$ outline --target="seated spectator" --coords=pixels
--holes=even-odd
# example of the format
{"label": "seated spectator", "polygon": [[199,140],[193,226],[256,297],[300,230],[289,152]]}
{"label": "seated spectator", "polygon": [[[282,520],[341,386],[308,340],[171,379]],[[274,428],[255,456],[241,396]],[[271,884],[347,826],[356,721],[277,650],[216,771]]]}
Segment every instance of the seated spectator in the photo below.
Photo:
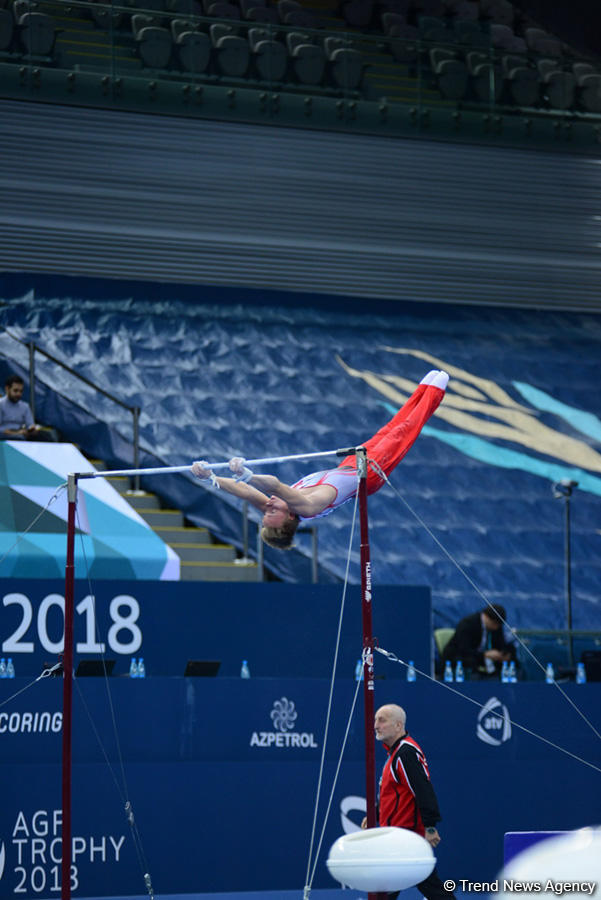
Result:
{"label": "seated spectator", "polygon": [[59,439],[53,429],[44,429],[35,423],[29,406],[22,398],[24,390],[24,381],[19,375],[13,374],[8,377],[5,383],[5,396],[0,399],[0,440],[46,441],[55,441]]}
{"label": "seated spectator", "polygon": [[464,617],[457,625],[454,634],[446,645],[443,654],[443,662],[450,660],[454,667],[457,660],[461,660],[467,676],[468,669],[475,678],[497,675],[504,661],[516,660],[516,640],[508,626],[504,624],[506,620],[506,610],[501,604],[492,604],[481,611]]}

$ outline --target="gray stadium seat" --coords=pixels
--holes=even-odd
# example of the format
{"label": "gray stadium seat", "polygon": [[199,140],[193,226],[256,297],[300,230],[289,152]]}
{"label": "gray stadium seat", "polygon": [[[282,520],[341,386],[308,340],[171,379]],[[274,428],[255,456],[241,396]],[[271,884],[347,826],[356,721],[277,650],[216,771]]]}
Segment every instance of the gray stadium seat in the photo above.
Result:
{"label": "gray stadium seat", "polygon": [[175,18],[171,23],[171,29],[173,41],[176,48],[178,57],[182,67],[185,71],[198,74],[205,72],[208,68],[211,56],[211,43],[209,37],[206,33],[198,31],[190,21]]}
{"label": "gray stadium seat", "polygon": [[295,0],[278,0],[277,5],[278,14],[281,22],[286,25],[303,28],[317,28],[319,24],[314,14],[309,10],[302,7],[302,5]]}
{"label": "gray stadium seat", "polygon": [[510,53],[524,53],[528,50],[524,39],[514,34],[510,26],[496,23],[491,23],[490,28],[490,32],[492,45],[496,48],[504,50]]}
{"label": "gray stadium seat", "polygon": [[430,16],[420,16],[418,20],[418,26],[420,38],[425,41],[432,43],[443,43],[452,42],[453,38],[452,34],[447,28],[445,20],[441,18]]}
{"label": "gray stadium seat", "polygon": [[324,75],[326,60],[324,49],[312,42],[306,34],[295,32],[289,32],[286,38],[289,53],[292,63],[292,69],[296,78],[301,84],[318,85],[322,82]]}
{"label": "gray stadium seat", "polygon": [[213,18],[222,19],[238,20],[242,17],[239,7],[224,0],[209,0],[204,3],[206,15]]}
{"label": "gray stadium seat", "polygon": [[285,45],[272,37],[272,32],[260,27],[249,28],[249,42],[254,68],[259,79],[271,82],[280,82],[284,80],[288,64],[288,53]]}
{"label": "gray stadium seat", "polygon": [[253,21],[274,24],[279,23],[279,17],[277,9],[266,4],[265,0],[239,0],[240,9],[244,18]]}
{"label": "gray stadium seat", "polygon": [[347,24],[353,28],[367,28],[370,24],[374,16],[374,0],[347,0],[342,4],[341,11],[344,19]]}
{"label": "gray stadium seat", "polygon": [[392,39],[389,43],[389,47],[393,57],[397,62],[408,63],[417,61],[419,53],[419,33],[417,27],[404,23],[395,22],[388,25],[386,32],[387,36]]}
{"label": "gray stadium seat", "polygon": [[14,30],[14,21],[12,13],[9,9],[2,8],[0,11],[0,50],[4,51],[9,49],[12,42]]}
{"label": "gray stadium seat", "polygon": [[430,60],[432,69],[436,76],[437,87],[446,99],[455,100],[462,100],[467,91],[468,81],[468,71],[466,63],[459,59],[455,51],[444,48],[433,48],[430,52]]}
{"label": "gray stadium seat", "polygon": [[544,55],[558,59],[563,55],[563,45],[559,40],[541,29],[531,27],[524,29],[524,35],[528,49],[539,55]]}
{"label": "gray stadium seat", "polygon": [[172,40],[170,32],[167,28],[154,24],[155,18],[138,13],[132,16],[132,29],[138,52],[144,65],[153,69],[165,69],[168,65],[171,57],[172,47]]}
{"label": "gray stadium seat", "polygon": [[537,71],[526,64],[523,57],[508,55],[501,58],[504,75],[509,85],[510,94],[513,102],[520,106],[533,106],[539,101],[540,93],[540,79]]}
{"label": "gray stadium seat", "polygon": [[461,45],[475,49],[484,49],[489,47],[491,42],[489,33],[485,32],[478,22],[461,19],[456,19],[454,23],[454,40]]}
{"label": "gray stadium seat", "polygon": [[232,77],[242,77],[246,75],[250,60],[250,49],[247,39],[237,35],[232,27],[228,25],[216,23],[210,26],[211,41],[215,51],[215,57],[220,73]]}
{"label": "gray stadium seat", "polygon": [[552,59],[538,60],[537,66],[543,86],[543,92],[550,107],[554,109],[563,110],[571,108],[574,102],[576,79],[572,72],[563,71],[560,63]]}
{"label": "gray stadium seat", "polygon": [[57,32],[54,20],[51,16],[41,12],[33,11],[20,15],[17,22],[20,42],[26,53],[38,57],[50,57],[53,51]]}
{"label": "gray stadium seat", "polygon": [[324,41],[324,48],[328,62],[328,71],[333,84],[345,90],[355,90],[359,88],[365,67],[361,53],[344,39],[329,35]]}
{"label": "gray stadium seat", "polygon": [[475,51],[466,54],[466,59],[471,77],[471,84],[477,98],[483,102],[498,101],[502,93],[504,84],[503,73],[500,65],[495,65],[487,54]]}
{"label": "gray stadium seat", "polygon": [[601,113],[601,72],[591,64],[579,63],[573,64],[573,72],[576,79],[578,100],[583,108],[588,112],[597,113]]}

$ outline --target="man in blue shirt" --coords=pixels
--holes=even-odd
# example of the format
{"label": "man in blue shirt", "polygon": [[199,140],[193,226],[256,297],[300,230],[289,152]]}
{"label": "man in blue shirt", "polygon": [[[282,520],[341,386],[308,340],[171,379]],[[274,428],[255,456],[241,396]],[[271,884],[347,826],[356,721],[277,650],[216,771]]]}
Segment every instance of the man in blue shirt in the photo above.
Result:
{"label": "man in blue shirt", "polygon": [[39,426],[34,423],[32,414],[29,405],[22,399],[24,388],[24,380],[18,375],[10,375],[5,382],[5,395],[0,401],[0,439],[7,440],[22,440],[27,441],[52,440],[52,438],[42,431]]}

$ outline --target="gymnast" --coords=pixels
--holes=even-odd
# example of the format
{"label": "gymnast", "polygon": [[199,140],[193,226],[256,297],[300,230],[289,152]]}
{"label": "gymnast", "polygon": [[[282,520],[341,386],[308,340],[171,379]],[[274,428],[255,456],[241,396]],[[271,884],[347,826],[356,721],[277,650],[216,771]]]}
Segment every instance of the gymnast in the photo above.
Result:
{"label": "gymnast", "polygon": [[[192,472],[201,479],[210,479],[214,485],[251,504],[263,514],[261,535],[266,544],[279,549],[291,549],[295,532],[300,522],[325,516],[344,503],[355,497],[358,485],[356,458],[354,454],[348,456],[335,468],[306,475],[290,487],[272,475],[257,475],[244,465],[245,459],[236,456],[228,462],[234,477],[220,477],[215,475],[203,460],[192,464]],[[376,470],[368,464],[371,457],[388,476],[412,446],[424,425],[442,401],[449,377],[444,371],[433,370],[424,377],[415,391],[393,418],[364,444],[368,457],[367,494],[375,493],[385,483]]]}

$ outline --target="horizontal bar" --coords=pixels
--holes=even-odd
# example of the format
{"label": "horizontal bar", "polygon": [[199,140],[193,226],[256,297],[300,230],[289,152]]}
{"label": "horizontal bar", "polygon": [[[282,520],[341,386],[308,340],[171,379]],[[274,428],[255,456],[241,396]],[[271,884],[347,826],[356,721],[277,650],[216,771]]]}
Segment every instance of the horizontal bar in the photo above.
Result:
{"label": "horizontal bar", "polygon": [[[187,472],[191,472],[191,465],[183,466],[169,466],[153,468],[130,469],[75,473],[78,479],[119,476],[170,474]],[[249,467],[286,462],[293,460],[298,460],[329,456],[346,456],[355,453],[356,447],[326,451],[322,451],[278,457],[273,457],[245,460],[245,465]],[[222,462],[218,463],[207,463],[207,467],[214,471],[229,468],[229,462]]]}

